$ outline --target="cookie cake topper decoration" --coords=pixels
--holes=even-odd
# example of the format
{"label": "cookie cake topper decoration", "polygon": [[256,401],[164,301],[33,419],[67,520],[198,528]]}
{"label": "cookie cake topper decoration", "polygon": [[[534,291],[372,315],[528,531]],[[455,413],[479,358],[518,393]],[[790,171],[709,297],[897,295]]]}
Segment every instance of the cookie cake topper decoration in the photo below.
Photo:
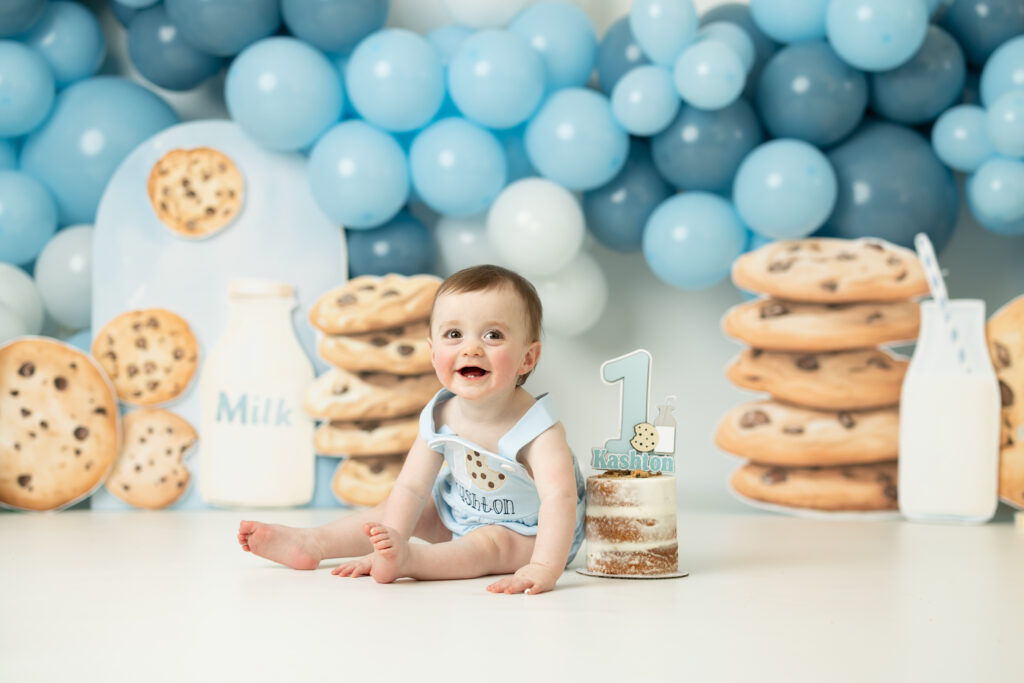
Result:
{"label": "cookie cake topper decoration", "polygon": [[597,470],[643,471],[653,473],[675,474],[675,419],[672,413],[674,396],[667,397],[664,403],[658,406],[658,413],[651,423],[648,410],[652,358],[650,353],[642,348],[628,354],[608,360],[601,367],[602,380],[607,384],[614,385],[620,383],[620,433],[618,438],[607,439],[603,448],[592,448],[591,467]]}

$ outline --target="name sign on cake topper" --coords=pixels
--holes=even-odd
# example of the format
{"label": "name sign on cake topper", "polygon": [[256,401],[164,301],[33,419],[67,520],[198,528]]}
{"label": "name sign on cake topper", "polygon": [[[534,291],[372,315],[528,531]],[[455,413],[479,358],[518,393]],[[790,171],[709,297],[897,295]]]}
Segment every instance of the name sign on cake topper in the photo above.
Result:
{"label": "name sign on cake topper", "polygon": [[618,438],[607,439],[603,448],[593,448],[591,466],[599,470],[637,470],[670,474],[675,472],[675,419],[672,414],[674,396],[669,396],[659,408],[658,414],[653,423],[649,421],[648,411],[652,358],[648,350],[638,349],[628,354],[608,360],[601,367],[602,380],[609,385],[620,384],[620,430]]}

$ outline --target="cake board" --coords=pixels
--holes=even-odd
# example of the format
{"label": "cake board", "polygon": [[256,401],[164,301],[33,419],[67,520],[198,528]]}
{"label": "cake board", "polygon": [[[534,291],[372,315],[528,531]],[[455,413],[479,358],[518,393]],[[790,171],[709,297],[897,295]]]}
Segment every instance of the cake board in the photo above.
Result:
{"label": "cake board", "polygon": [[665,574],[653,575],[623,575],[602,573],[588,570],[585,568],[577,568],[577,573],[585,576],[602,578],[625,579],[637,579],[641,580],[683,578],[689,576],[689,572],[682,571]]}

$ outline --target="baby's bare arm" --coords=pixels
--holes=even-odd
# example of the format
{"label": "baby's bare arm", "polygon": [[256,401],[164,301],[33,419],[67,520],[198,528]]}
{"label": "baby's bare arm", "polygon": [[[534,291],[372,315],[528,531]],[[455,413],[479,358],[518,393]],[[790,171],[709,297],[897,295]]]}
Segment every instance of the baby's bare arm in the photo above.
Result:
{"label": "baby's bare arm", "polygon": [[381,523],[394,529],[406,539],[410,537],[423,510],[444,457],[430,449],[422,438],[418,436],[407,456],[396,482],[387,500]]}

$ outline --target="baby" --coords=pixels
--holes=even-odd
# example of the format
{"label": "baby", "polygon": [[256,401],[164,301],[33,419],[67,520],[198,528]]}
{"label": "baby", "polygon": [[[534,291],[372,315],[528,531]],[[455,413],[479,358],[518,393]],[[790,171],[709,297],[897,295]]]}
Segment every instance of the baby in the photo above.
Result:
{"label": "baby", "polygon": [[[315,569],[323,559],[362,556],[332,570],[332,574],[350,577],[369,575],[384,584],[405,576],[417,579],[453,579],[512,574],[487,586],[488,592],[535,594],[551,590],[583,540],[585,485],[548,395],[535,398],[521,387],[540,357],[541,303],[533,286],[518,274],[494,265],[470,267],[447,278],[437,290],[430,321],[431,361],[443,387],[420,414],[419,434],[385,504],[355,513],[318,528],[303,529],[243,521],[237,536],[242,549],[297,569]],[[409,544],[411,535],[429,542]]]}

